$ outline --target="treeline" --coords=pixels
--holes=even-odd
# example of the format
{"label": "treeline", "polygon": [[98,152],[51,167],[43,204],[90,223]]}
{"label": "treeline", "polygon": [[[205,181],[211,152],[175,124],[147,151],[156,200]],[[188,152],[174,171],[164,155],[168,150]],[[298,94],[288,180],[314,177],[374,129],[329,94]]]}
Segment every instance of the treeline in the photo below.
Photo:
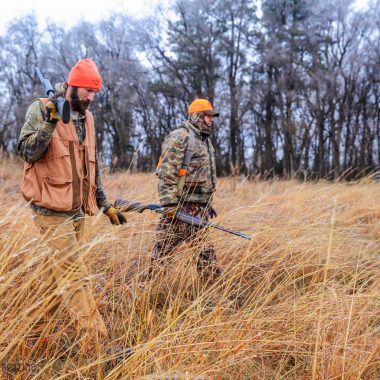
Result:
{"label": "treeline", "polygon": [[169,12],[157,11],[155,17],[139,19],[117,14],[97,23],[82,22],[67,30],[53,22],[40,31],[34,14],[13,21],[1,39],[0,72],[1,99],[0,104],[0,143],[3,154],[14,152],[27,107],[32,99],[44,95],[33,69],[38,66],[53,83],[65,80],[69,70],[79,58],[91,57],[98,64],[104,85],[91,108],[95,115],[100,155],[114,169],[132,167],[137,170],[150,171],[155,168],[164,136],[184,119],[188,103],[197,97],[207,97],[222,114],[216,123],[214,136],[219,174],[241,173],[265,177],[277,175],[286,178],[305,175],[322,178],[339,178],[373,169],[380,161],[380,2],[372,2],[368,11],[355,11],[352,0],[263,0],[259,11],[255,0],[177,0]]}

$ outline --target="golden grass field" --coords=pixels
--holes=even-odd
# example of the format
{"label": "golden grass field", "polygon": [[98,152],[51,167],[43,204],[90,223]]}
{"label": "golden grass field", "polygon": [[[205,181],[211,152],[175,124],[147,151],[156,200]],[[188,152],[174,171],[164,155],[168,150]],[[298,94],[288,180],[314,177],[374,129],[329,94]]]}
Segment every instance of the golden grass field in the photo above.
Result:
{"label": "golden grass field", "polygon": [[[215,230],[211,231],[209,238],[214,242],[223,272],[222,276],[212,284],[203,283],[197,276],[193,249],[183,245],[177,252],[172,265],[152,280],[144,278],[154,240],[154,232],[159,216],[148,211],[143,214],[127,213],[128,225],[113,227],[104,215],[89,218],[86,244],[83,255],[93,279],[94,292],[112,342],[135,348],[134,354],[123,361],[106,366],[108,358],[101,345],[90,352],[82,352],[66,310],[61,310],[43,339],[30,339],[29,334],[34,322],[28,316],[28,310],[47,295],[37,293],[40,281],[41,260],[48,252],[31,220],[31,213],[20,195],[22,162],[3,160],[0,165],[0,267],[0,379],[303,379],[359,379],[374,380],[380,378],[380,302],[379,285],[380,263],[380,185],[368,178],[356,183],[304,183],[293,181],[254,182],[238,178],[219,179],[214,205],[219,213],[216,223],[254,236],[251,242]],[[105,173],[103,177],[105,191],[110,201],[118,197],[145,202],[157,202],[156,181],[154,174]]]}

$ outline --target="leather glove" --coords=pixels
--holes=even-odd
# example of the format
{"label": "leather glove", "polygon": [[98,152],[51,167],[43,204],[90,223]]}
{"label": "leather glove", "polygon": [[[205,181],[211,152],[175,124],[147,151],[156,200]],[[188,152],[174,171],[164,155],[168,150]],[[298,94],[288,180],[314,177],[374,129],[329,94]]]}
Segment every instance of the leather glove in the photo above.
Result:
{"label": "leather glove", "polygon": [[208,212],[211,219],[212,218],[217,217],[217,213],[215,209],[210,205],[208,208]]}
{"label": "leather glove", "polygon": [[58,113],[56,105],[57,101],[56,99],[52,98],[46,104],[45,121],[50,124],[55,126],[57,123],[61,118],[60,114]]}
{"label": "leather glove", "polygon": [[163,213],[164,216],[170,219],[173,219],[175,217],[177,210],[177,206],[166,206]]}
{"label": "leather glove", "polygon": [[127,223],[127,219],[125,217],[121,212],[112,205],[104,212],[108,217],[113,225],[120,225]]}

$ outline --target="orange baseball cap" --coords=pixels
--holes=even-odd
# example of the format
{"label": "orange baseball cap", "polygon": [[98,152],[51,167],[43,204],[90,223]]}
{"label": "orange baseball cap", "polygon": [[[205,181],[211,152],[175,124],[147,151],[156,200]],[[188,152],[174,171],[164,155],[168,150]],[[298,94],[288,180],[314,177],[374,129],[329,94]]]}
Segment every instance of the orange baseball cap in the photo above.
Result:
{"label": "orange baseball cap", "polygon": [[202,112],[210,116],[218,117],[220,112],[216,112],[213,108],[212,104],[206,99],[202,99],[198,98],[200,99],[196,99],[189,105],[188,110],[188,114]]}
{"label": "orange baseball cap", "polygon": [[97,66],[91,59],[87,58],[78,61],[75,66],[71,70],[67,80],[67,84],[71,86],[85,88],[94,89],[100,91],[102,84],[102,79],[100,75]]}

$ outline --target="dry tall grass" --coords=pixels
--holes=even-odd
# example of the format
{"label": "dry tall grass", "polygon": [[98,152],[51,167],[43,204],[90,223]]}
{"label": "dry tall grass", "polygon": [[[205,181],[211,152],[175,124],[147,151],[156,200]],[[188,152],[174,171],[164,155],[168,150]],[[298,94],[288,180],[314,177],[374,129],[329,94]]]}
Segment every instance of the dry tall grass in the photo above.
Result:
{"label": "dry tall grass", "polygon": [[[142,214],[128,214],[128,225],[120,227],[113,227],[103,215],[89,219],[87,242],[83,254],[92,275],[97,300],[113,342],[136,349],[133,355],[112,367],[103,365],[108,358],[102,347],[90,353],[83,353],[66,312],[62,309],[42,340],[28,338],[34,322],[27,313],[47,296],[38,292],[42,257],[48,252],[30,218],[30,211],[20,197],[21,163],[3,161],[0,166],[0,256],[0,378],[9,379],[300,379],[380,379],[379,311],[380,185],[367,179],[355,184],[336,183],[256,182],[227,179],[220,179],[214,204],[219,213],[217,223],[255,236],[251,242],[217,231],[210,231],[210,237],[216,246],[223,273],[219,280],[211,284],[204,283],[197,277],[192,248],[184,246],[179,249],[171,266],[150,281],[143,277],[152,247],[157,216],[148,212]],[[110,201],[119,196],[138,201],[157,201],[155,176],[146,174],[104,174],[104,185]]]}

